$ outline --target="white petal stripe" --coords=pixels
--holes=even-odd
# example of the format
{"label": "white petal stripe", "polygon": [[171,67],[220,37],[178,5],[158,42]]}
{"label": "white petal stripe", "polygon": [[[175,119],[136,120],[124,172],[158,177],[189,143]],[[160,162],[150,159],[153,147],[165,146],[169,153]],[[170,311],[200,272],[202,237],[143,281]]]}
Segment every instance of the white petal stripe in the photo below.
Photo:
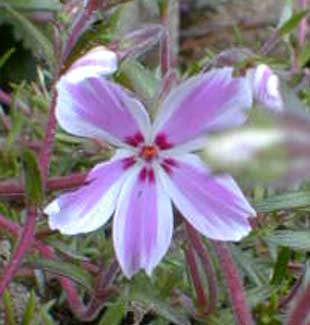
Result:
{"label": "white petal stripe", "polygon": [[168,250],[171,241],[173,229],[173,223],[172,206],[169,198],[164,192],[161,185],[158,181],[157,175],[153,175],[150,179],[141,177],[142,170],[129,178],[124,185],[120,194],[113,222],[113,237],[115,252],[121,267],[125,275],[129,278],[143,268],[149,276],[155,267],[160,261]]}

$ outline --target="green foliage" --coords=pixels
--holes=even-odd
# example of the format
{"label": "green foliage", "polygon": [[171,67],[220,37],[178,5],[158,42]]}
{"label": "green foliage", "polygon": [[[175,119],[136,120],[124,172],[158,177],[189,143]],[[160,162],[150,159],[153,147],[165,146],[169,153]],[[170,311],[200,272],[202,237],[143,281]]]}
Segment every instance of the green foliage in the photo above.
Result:
{"label": "green foliage", "polygon": [[282,209],[302,208],[305,207],[310,206],[310,191],[296,191],[298,192],[286,193],[280,194],[269,197],[255,204],[255,207],[258,212],[269,212],[276,211]]}
{"label": "green foliage", "polygon": [[280,231],[276,231],[272,234],[265,238],[266,241],[273,244],[278,245],[276,246],[288,247],[293,250],[298,251],[310,251],[310,230],[278,230]]}
{"label": "green foliage", "polygon": [[[284,121],[270,114],[258,113],[262,108],[258,106],[252,111],[246,128],[209,136],[202,156],[214,172],[227,172],[237,176],[243,188],[259,215],[253,222],[253,232],[240,242],[231,244],[232,255],[242,279],[249,304],[258,324],[284,324],[286,315],[278,307],[280,300],[288,295],[300,272],[291,268],[291,264],[299,266],[299,270],[305,266],[310,247],[309,213],[310,205],[310,193],[309,180],[305,174],[291,182],[284,182],[285,189],[274,185],[296,172],[293,167],[306,160],[305,171],[309,170],[309,157],[290,153],[286,150],[292,143],[308,150],[310,93],[307,87],[304,68],[308,68],[310,59],[309,40],[300,50],[296,44],[296,28],[306,14],[305,10],[293,15],[292,1],[286,1],[285,12],[277,30],[280,35],[279,47],[266,58],[257,53],[249,55],[247,51],[240,51],[240,60],[235,66],[240,72],[249,64],[264,62],[272,64],[281,76],[281,86],[285,104],[289,112]],[[53,86],[51,82],[55,76],[56,59],[50,24],[38,25],[31,20],[31,15],[47,11],[61,28],[60,42],[65,40],[72,26],[73,18],[63,5],[64,1],[52,0],[11,0],[1,4],[0,23],[14,25],[14,36],[36,55],[36,79],[29,83],[25,77],[17,77],[14,83],[9,83],[8,90],[1,85],[11,96],[12,104],[1,107],[4,115],[10,120],[11,128],[6,130],[0,126],[0,177],[25,189],[25,197],[20,195],[0,193],[0,211],[8,220],[23,225],[27,204],[43,206],[63,190],[55,191],[47,190],[43,192],[38,157],[46,128]],[[64,236],[55,232],[49,232],[47,220],[43,213],[39,213],[36,241],[31,250],[25,257],[16,281],[22,280],[30,294],[20,319],[26,325],[83,324],[69,310],[66,294],[57,281],[57,276],[64,276],[72,280],[81,298],[88,302],[94,289],[97,267],[106,269],[115,256],[111,236],[112,222],[95,232],[78,236]],[[163,325],[210,324],[214,325],[233,324],[234,320],[220,268],[215,257],[211,241],[203,239],[215,268],[219,296],[215,312],[209,315],[197,314],[196,295],[189,277],[183,252],[187,239],[179,218],[175,218],[175,236],[169,252],[150,279],[142,272],[129,281],[119,272],[111,286],[111,295],[107,299],[103,309],[92,324],[106,325],[110,324],[117,325],[132,319],[141,324]],[[101,144],[72,136],[57,127],[49,177],[57,177],[90,170],[96,163],[109,159],[113,153],[111,149],[103,148]],[[114,80],[136,93],[153,112],[158,109],[162,84],[159,71],[157,53],[142,52],[122,62]],[[94,15],[94,23],[89,25],[66,63],[68,66],[83,53],[96,45],[110,45],[119,40],[118,28],[132,22],[123,21],[120,12],[124,10],[121,6],[108,12],[103,10]],[[216,45],[207,45],[203,57],[198,62],[195,52],[209,37],[186,39],[181,34],[181,52],[177,74],[183,78],[192,76],[213,65],[224,41],[219,37]],[[239,43],[248,48],[257,48],[258,40],[249,41],[249,32],[242,25],[234,26],[234,35],[226,41],[233,46]],[[19,321],[14,297],[7,290],[3,296],[4,314],[8,325],[15,324]],[[252,150],[249,160],[240,161],[236,150],[229,151],[223,160],[227,144],[234,144],[237,149],[240,139],[251,140]],[[0,59],[0,74],[7,75],[6,71],[15,68],[10,60],[17,52],[13,41]],[[43,259],[37,249],[38,241],[55,251],[55,260]],[[0,246],[4,237],[12,247],[18,242],[17,238],[1,229]],[[290,59],[294,55],[296,50],[296,66],[293,74]],[[96,270],[91,272],[84,268],[84,262],[89,262]],[[207,293],[207,280],[200,267],[204,287]],[[225,37],[226,32],[214,35],[210,32],[210,39],[221,36]],[[268,139],[256,152],[258,142]],[[31,114],[25,115],[25,105],[30,107]],[[187,47],[194,49],[190,56],[186,55]],[[194,23],[193,12],[188,12],[189,19]],[[206,8],[204,1],[199,1],[199,8]],[[228,1],[216,1],[217,8]],[[262,30],[267,38],[269,27]],[[125,50],[127,45],[125,36],[122,40]],[[194,61],[191,67],[186,70],[189,61]],[[20,65],[24,65],[22,58],[17,57]],[[2,263],[0,250],[0,272],[2,272]],[[28,275],[29,268],[36,271]],[[165,3],[161,1],[163,12]]]}
{"label": "green foliage", "polygon": [[12,101],[9,112],[10,114],[11,128],[8,135],[6,145],[6,151],[8,152],[13,149],[12,148],[18,136],[22,129],[25,118],[23,112],[17,106],[17,102],[21,89],[24,85],[22,84],[18,87],[17,87],[13,94]]}
{"label": "green foliage", "polygon": [[279,251],[279,252],[276,263],[274,269],[273,275],[272,277],[271,284],[274,284],[279,285],[284,279],[287,274],[287,267],[289,260],[290,256],[290,252],[289,248],[285,247]]}
{"label": "green foliage", "polygon": [[128,59],[130,60],[125,60],[122,64],[118,73],[118,79],[124,84],[131,88],[140,96],[144,98],[150,102],[153,99],[156,92],[156,87],[158,84],[158,80],[153,72],[144,67],[141,63],[133,59]]}
{"label": "green foliage", "polygon": [[14,52],[15,51],[12,47],[12,49],[10,49],[5,53],[1,56],[0,61],[0,69],[2,68],[9,59]]}
{"label": "green foliage", "polygon": [[136,303],[143,306],[144,309],[146,310],[151,306],[158,315],[171,322],[177,324],[187,325],[190,324],[186,316],[183,311],[172,307],[169,302],[165,297],[161,295],[156,284],[151,284],[149,280],[144,276],[137,276],[128,284],[127,289],[127,294],[126,299],[134,305]]}
{"label": "green foliage", "polygon": [[40,320],[45,325],[56,325],[57,323],[53,318],[50,313],[50,309],[52,308],[55,303],[55,300],[52,300],[50,301],[42,306],[41,306],[39,314],[39,319],[38,324],[40,324]]}
{"label": "green foliage", "polygon": [[306,10],[299,12],[298,13],[294,15],[289,19],[280,27],[279,32],[280,35],[283,36],[293,31],[298,25],[303,18],[307,15],[308,11]]}
{"label": "green foliage", "polygon": [[93,288],[91,275],[84,269],[80,266],[68,263],[62,261],[50,260],[39,258],[37,258],[30,263],[35,268],[42,269],[54,274],[66,276],[71,279],[78,283],[91,292]]}
{"label": "green foliage", "polygon": [[22,322],[23,325],[32,325],[35,317],[36,299],[36,297],[33,291],[31,291],[30,296],[26,305],[23,317]]}
{"label": "green foliage", "polygon": [[40,169],[37,162],[37,159],[33,152],[28,150],[24,150],[22,157],[23,170],[24,172],[25,188],[26,200],[30,206],[41,206],[43,199],[42,182],[41,178]]}
{"label": "green foliage", "polygon": [[57,11],[61,9],[62,8],[61,4],[59,0],[10,0],[9,5],[13,8],[18,10],[39,11],[45,11],[43,10],[52,11]]}
{"label": "green foliage", "polygon": [[108,325],[113,324],[117,325],[122,323],[121,322],[125,314],[126,310],[126,306],[122,298],[121,298],[116,301],[117,302],[112,303],[107,306],[107,309],[104,314],[101,318],[98,324],[99,325]]}
{"label": "green foliage", "polygon": [[21,13],[14,9],[9,5],[5,5],[5,14],[1,18],[13,25],[15,28],[15,35],[17,39],[22,39],[26,47],[30,48],[37,55],[45,58],[46,62],[50,67],[54,67],[55,63],[55,59],[53,47],[50,41],[43,32]]}
{"label": "green foliage", "polygon": [[4,308],[5,320],[7,325],[15,325],[17,319],[14,311],[15,309],[11,296],[8,290],[5,290],[3,296]]}

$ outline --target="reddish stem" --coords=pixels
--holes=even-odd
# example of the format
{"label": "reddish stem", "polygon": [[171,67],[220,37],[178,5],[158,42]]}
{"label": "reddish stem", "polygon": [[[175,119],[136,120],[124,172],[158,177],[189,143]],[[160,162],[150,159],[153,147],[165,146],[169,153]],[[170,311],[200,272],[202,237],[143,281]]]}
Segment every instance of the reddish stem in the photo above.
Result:
{"label": "reddish stem", "polygon": [[[53,147],[56,129],[56,118],[55,113],[57,96],[57,92],[54,87],[52,94],[52,96],[48,121],[45,135],[44,139],[44,143],[39,159],[42,176],[43,183],[45,186],[47,179],[50,159],[52,147]],[[71,31],[67,39],[59,66],[58,70],[58,74],[60,73],[63,66],[71,51],[75,45],[82,31],[85,27],[90,19],[94,11],[100,6],[103,1],[97,0],[88,0],[86,7],[81,14],[74,23]],[[61,76],[56,75],[56,79]]]}
{"label": "reddish stem", "polygon": [[196,252],[200,259],[206,275],[208,283],[209,303],[207,306],[205,313],[208,314],[215,310],[217,302],[217,284],[216,286],[217,281],[215,273],[212,262],[206,249],[200,238],[200,236],[194,228],[188,223],[186,223],[186,229],[188,233],[191,242]]}
{"label": "reddish stem", "polygon": [[[305,17],[300,21],[299,28],[298,38],[299,42],[299,46],[301,49],[304,45],[306,37],[307,29],[307,17]],[[299,0],[300,9],[302,10],[306,10],[307,4],[307,0]]]}
{"label": "reddish stem", "polygon": [[110,265],[108,270],[104,273],[103,271],[98,274],[95,285],[95,290],[92,295],[91,299],[83,315],[80,316],[80,320],[85,321],[92,321],[96,317],[103,307],[108,296],[112,293],[112,289],[109,288],[109,284],[111,283],[118,272],[119,268],[117,261],[114,260]]}
{"label": "reddish stem", "polygon": [[74,47],[81,33],[91,18],[95,10],[100,6],[103,1],[95,0],[88,0],[86,6],[79,16],[77,18],[73,25],[72,29],[67,39],[63,53],[62,60],[62,64],[64,64],[70,53]]}
{"label": "reddish stem", "polygon": [[34,239],[34,233],[36,224],[37,214],[37,210],[35,206],[30,206],[27,213],[26,220],[23,231],[20,236],[20,238],[13,256],[10,262],[5,269],[2,277],[0,283],[0,296],[2,296],[3,292],[14,276],[18,270],[22,262],[23,257],[31,246]]}
{"label": "reddish stem", "polygon": [[14,223],[8,220],[3,216],[0,213],[0,229],[4,229],[15,236],[18,236],[20,228],[19,226],[18,226]]}
{"label": "reddish stem", "polygon": [[[103,0],[88,0],[86,7],[75,22],[66,42],[63,54],[60,64],[60,71],[65,62],[76,43],[82,31],[89,21],[94,11],[102,4]],[[51,149],[53,145],[56,126],[55,110],[56,106],[56,96],[57,98],[56,90],[54,90],[52,98],[51,106],[47,128],[44,141],[44,146],[40,156],[40,165],[42,173],[42,177],[44,184],[47,180],[49,161],[50,161]],[[82,320],[87,319],[93,319],[97,310],[92,310],[93,306],[91,303],[88,307],[82,305],[74,287],[71,281],[64,278],[59,278],[67,294],[69,303],[72,311],[76,314],[78,318]],[[104,290],[100,287],[97,287],[93,294],[94,295],[98,294],[98,290]],[[105,300],[101,299],[100,309]],[[103,270],[100,274],[104,274]]]}
{"label": "reddish stem", "polygon": [[186,246],[185,253],[186,261],[188,265],[191,276],[196,293],[197,297],[197,303],[199,310],[203,310],[207,305],[207,301],[203,287],[200,277],[197,262],[193,248],[191,244],[189,244],[187,248]]}
{"label": "reddish stem", "polygon": [[305,323],[308,318],[310,314],[310,285],[308,284],[303,290],[303,292],[299,294],[293,307],[289,314],[288,318],[287,325],[301,325],[305,324]]}
{"label": "reddish stem", "polygon": [[[47,190],[53,191],[56,190],[63,190],[75,188],[83,185],[86,179],[87,173],[78,173],[67,176],[55,177],[50,178],[47,182]],[[24,186],[16,181],[4,181],[0,183],[0,197],[3,196],[13,195],[16,196],[24,196]]]}
{"label": "reddish stem", "polygon": [[162,76],[165,76],[168,71],[169,71],[170,67],[170,53],[168,44],[169,42],[168,40],[169,38],[167,30],[166,31],[162,37],[161,40],[160,45],[161,57],[160,55],[161,68]]}
{"label": "reddish stem", "polygon": [[235,265],[233,260],[229,249],[225,243],[217,241],[214,241],[214,245],[218,258],[228,289],[230,301],[231,303],[235,319],[237,324],[242,325],[254,325],[254,322],[247,304],[245,294],[238,271]]}
{"label": "reddish stem", "polygon": [[85,184],[86,178],[88,173],[75,173],[77,174],[72,174],[68,176],[56,177],[52,177],[47,183],[47,188],[52,191],[57,190],[70,189],[75,188],[81,186]]}
{"label": "reddish stem", "polygon": [[[104,291],[105,290],[104,286],[107,286],[113,279],[113,275],[115,275],[118,269],[117,263],[113,262],[108,272],[102,272],[100,276],[105,280],[100,285],[96,284],[96,289],[93,295],[96,296],[96,299],[93,297],[89,306],[85,306],[81,301],[74,285],[71,280],[61,276],[56,277],[60,282],[63,288],[67,295],[68,301],[71,309],[78,318],[82,320],[91,319],[95,316],[91,313],[91,309],[96,315],[99,309],[100,310],[105,300],[99,298],[98,291],[102,295],[103,290],[105,295],[108,295],[108,290]],[[0,228],[6,230],[12,234],[12,235],[17,236],[22,232],[22,228],[6,218],[0,214]],[[39,240],[34,240],[34,246],[45,258],[50,259],[55,259],[55,254],[53,249]]]}
{"label": "reddish stem", "polygon": [[[77,310],[81,311],[84,307],[81,304],[81,302],[74,286],[70,280],[64,277],[58,276],[57,278],[61,283],[64,289],[67,294],[70,306],[75,306]],[[0,228],[5,229],[13,235],[18,236],[22,232],[22,228],[16,224],[6,218],[0,214]],[[36,248],[42,255],[48,259],[52,259],[55,258],[54,250],[40,241],[35,239],[34,243]],[[74,307],[71,309],[75,310]]]}
{"label": "reddish stem", "polygon": [[263,44],[259,52],[263,55],[267,55],[274,47],[277,43],[279,39],[279,35],[278,31],[273,31],[267,39]]}
{"label": "reddish stem", "polygon": [[160,47],[160,60],[162,76],[163,77],[169,72],[171,68],[175,66],[177,59],[175,54],[176,50],[173,46],[176,45],[177,34],[177,30],[176,26],[171,25],[176,24],[175,20],[178,14],[178,5],[177,1],[173,0],[162,1],[162,3],[160,6],[161,15],[160,19],[162,24],[165,28],[165,32],[161,38]]}
{"label": "reddish stem", "polygon": [[[45,245],[38,245],[38,241],[34,241],[34,235],[37,212],[37,207],[30,207],[28,210],[26,223],[21,234],[21,238],[17,246],[15,253],[11,262],[8,266],[4,274],[3,279],[0,285],[1,293],[6,286],[12,279],[18,268],[24,256],[34,242],[44,256],[51,259],[55,257],[52,249]],[[42,149],[39,158],[39,164],[42,175],[43,188],[47,186],[47,181],[50,158],[55,136],[56,122],[55,112],[57,95],[55,87],[52,93],[49,116]],[[74,25],[65,45],[64,52],[58,69],[58,73],[75,44],[82,30],[88,22],[93,12],[102,2],[102,0],[89,0],[85,9]],[[92,320],[99,307],[94,311],[91,303],[87,308],[82,304],[76,291],[74,286],[70,280],[63,277],[58,277],[63,287],[67,294],[69,303],[72,310],[82,321],[85,317]],[[103,291],[105,291],[105,298],[109,292],[100,286],[94,291],[94,295],[99,295],[103,298]],[[15,233],[18,229],[1,219],[1,224],[7,224],[7,230],[11,230]],[[100,298],[100,308],[103,306],[104,300]],[[101,275],[106,274],[102,270]],[[57,74],[56,79],[60,76]],[[109,275],[109,279],[113,278]],[[103,285],[107,285],[106,281]]]}
{"label": "reddish stem", "polygon": [[[32,206],[28,208],[28,210],[26,221],[16,249],[14,254],[12,260],[5,270],[4,274],[0,283],[0,295],[2,295],[3,291],[12,279],[17,271],[21,263],[24,256],[33,243],[37,213],[37,207]],[[55,113],[57,94],[55,87],[52,93],[49,116],[42,149],[39,158],[39,164],[41,172],[43,188],[46,188],[51,152],[53,146],[56,128],[56,120]],[[80,18],[74,26],[68,38],[62,60],[61,59],[60,66],[64,63],[71,50],[75,44],[80,33],[86,24],[95,8],[100,2],[99,0],[89,0],[85,9]]]}

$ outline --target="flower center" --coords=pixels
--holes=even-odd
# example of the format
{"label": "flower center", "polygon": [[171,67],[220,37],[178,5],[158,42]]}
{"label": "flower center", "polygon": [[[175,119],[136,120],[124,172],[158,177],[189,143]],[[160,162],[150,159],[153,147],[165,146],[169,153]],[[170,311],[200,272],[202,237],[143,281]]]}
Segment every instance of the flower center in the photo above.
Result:
{"label": "flower center", "polygon": [[151,161],[157,157],[158,153],[158,149],[153,145],[144,145],[141,149],[141,150],[139,154],[140,157],[147,161]]}

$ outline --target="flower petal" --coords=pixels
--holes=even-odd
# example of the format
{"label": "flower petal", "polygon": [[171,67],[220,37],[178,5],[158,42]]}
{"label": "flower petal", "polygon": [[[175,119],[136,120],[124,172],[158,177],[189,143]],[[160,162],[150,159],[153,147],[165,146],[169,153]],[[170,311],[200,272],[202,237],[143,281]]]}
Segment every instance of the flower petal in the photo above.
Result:
{"label": "flower petal", "polygon": [[256,69],[250,69],[248,72],[248,77],[252,85],[255,99],[271,110],[275,111],[279,111],[283,110],[283,104],[282,97],[280,91],[279,79],[268,66],[264,64],[260,64]]}
{"label": "flower petal", "polygon": [[61,195],[49,204],[44,211],[49,217],[49,225],[52,230],[58,229],[61,233],[69,235],[90,232],[97,229],[107,222],[115,209],[117,199],[122,185],[130,173],[130,168],[128,171],[130,157],[128,158],[127,152],[119,154],[117,159],[99,164],[91,171],[87,177],[86,184],[77,190]]}
{"label": "flower petal", "polygon": [[134,145],[148,136],[150,132],[150,123],[149,118],[142,104],[136,99],[132,97],[120,86],[103,78],[95,77],[76,83],[69,82],[65,76],[60,79],[57,85],[58,96],[56,110],[56,116],[58,121],[62,128],[68,132],[78,136],[87,137],[103,140],[118,146],[125,144]]}
{"label": "flower petal", "polygon": [[203,163],[197,156],[190,154],[181,155],[182,158],[170,158],[163,161],[160,173],[160,177],[165,189],[170,196],[173,202],[187,220],[200,232],[204,235],[212,239],[219,240],[228,240],[237,241],[250,232],[251,228],[247,219],[251,216],[255,216],[255,212],[249,204],[237,185],[231,177],[227,175],[214,177]]}
{"label": "flower petal", "polygon": [[157,177],[152,169],[148,170],[144,166],[139,172],[129,178],[123,186],[118,202],[113,224],[113,234],[114,246],[119,263],[125,275],[129,278],[141,269],[145,269],[146,273],[150,275],[155,267],[160,261],[168,250],[171,241],[173,229],[173,223],[172,206],[169,197],[165,194]]}
{"label": "flower petal", "polygon": [[223,68],[214,70],[205,74],[191,78],[173,90],[163,103],[162,108],[154,123],[155,133],[155,140],[162,149],[166,149],[175,145],[188,141],[201,136],[206,132],[208,132],[238,126],[246,120],[247,115],[247,111],[252,105],[252,94],[249,82],[246,78],[236,78],[232,76],[233,68]]}
{"label": "flower petal", "polygon": [[117,56],[115,52],[111,51],[106,48],[102,46],[98,46],[89,51],[83,56],[76,61],[74,63],[66,73],[65,76],[68,81],[74,83],[79,82],[90,77],[99,76],[104,76],[112,74],[117,70]]}

